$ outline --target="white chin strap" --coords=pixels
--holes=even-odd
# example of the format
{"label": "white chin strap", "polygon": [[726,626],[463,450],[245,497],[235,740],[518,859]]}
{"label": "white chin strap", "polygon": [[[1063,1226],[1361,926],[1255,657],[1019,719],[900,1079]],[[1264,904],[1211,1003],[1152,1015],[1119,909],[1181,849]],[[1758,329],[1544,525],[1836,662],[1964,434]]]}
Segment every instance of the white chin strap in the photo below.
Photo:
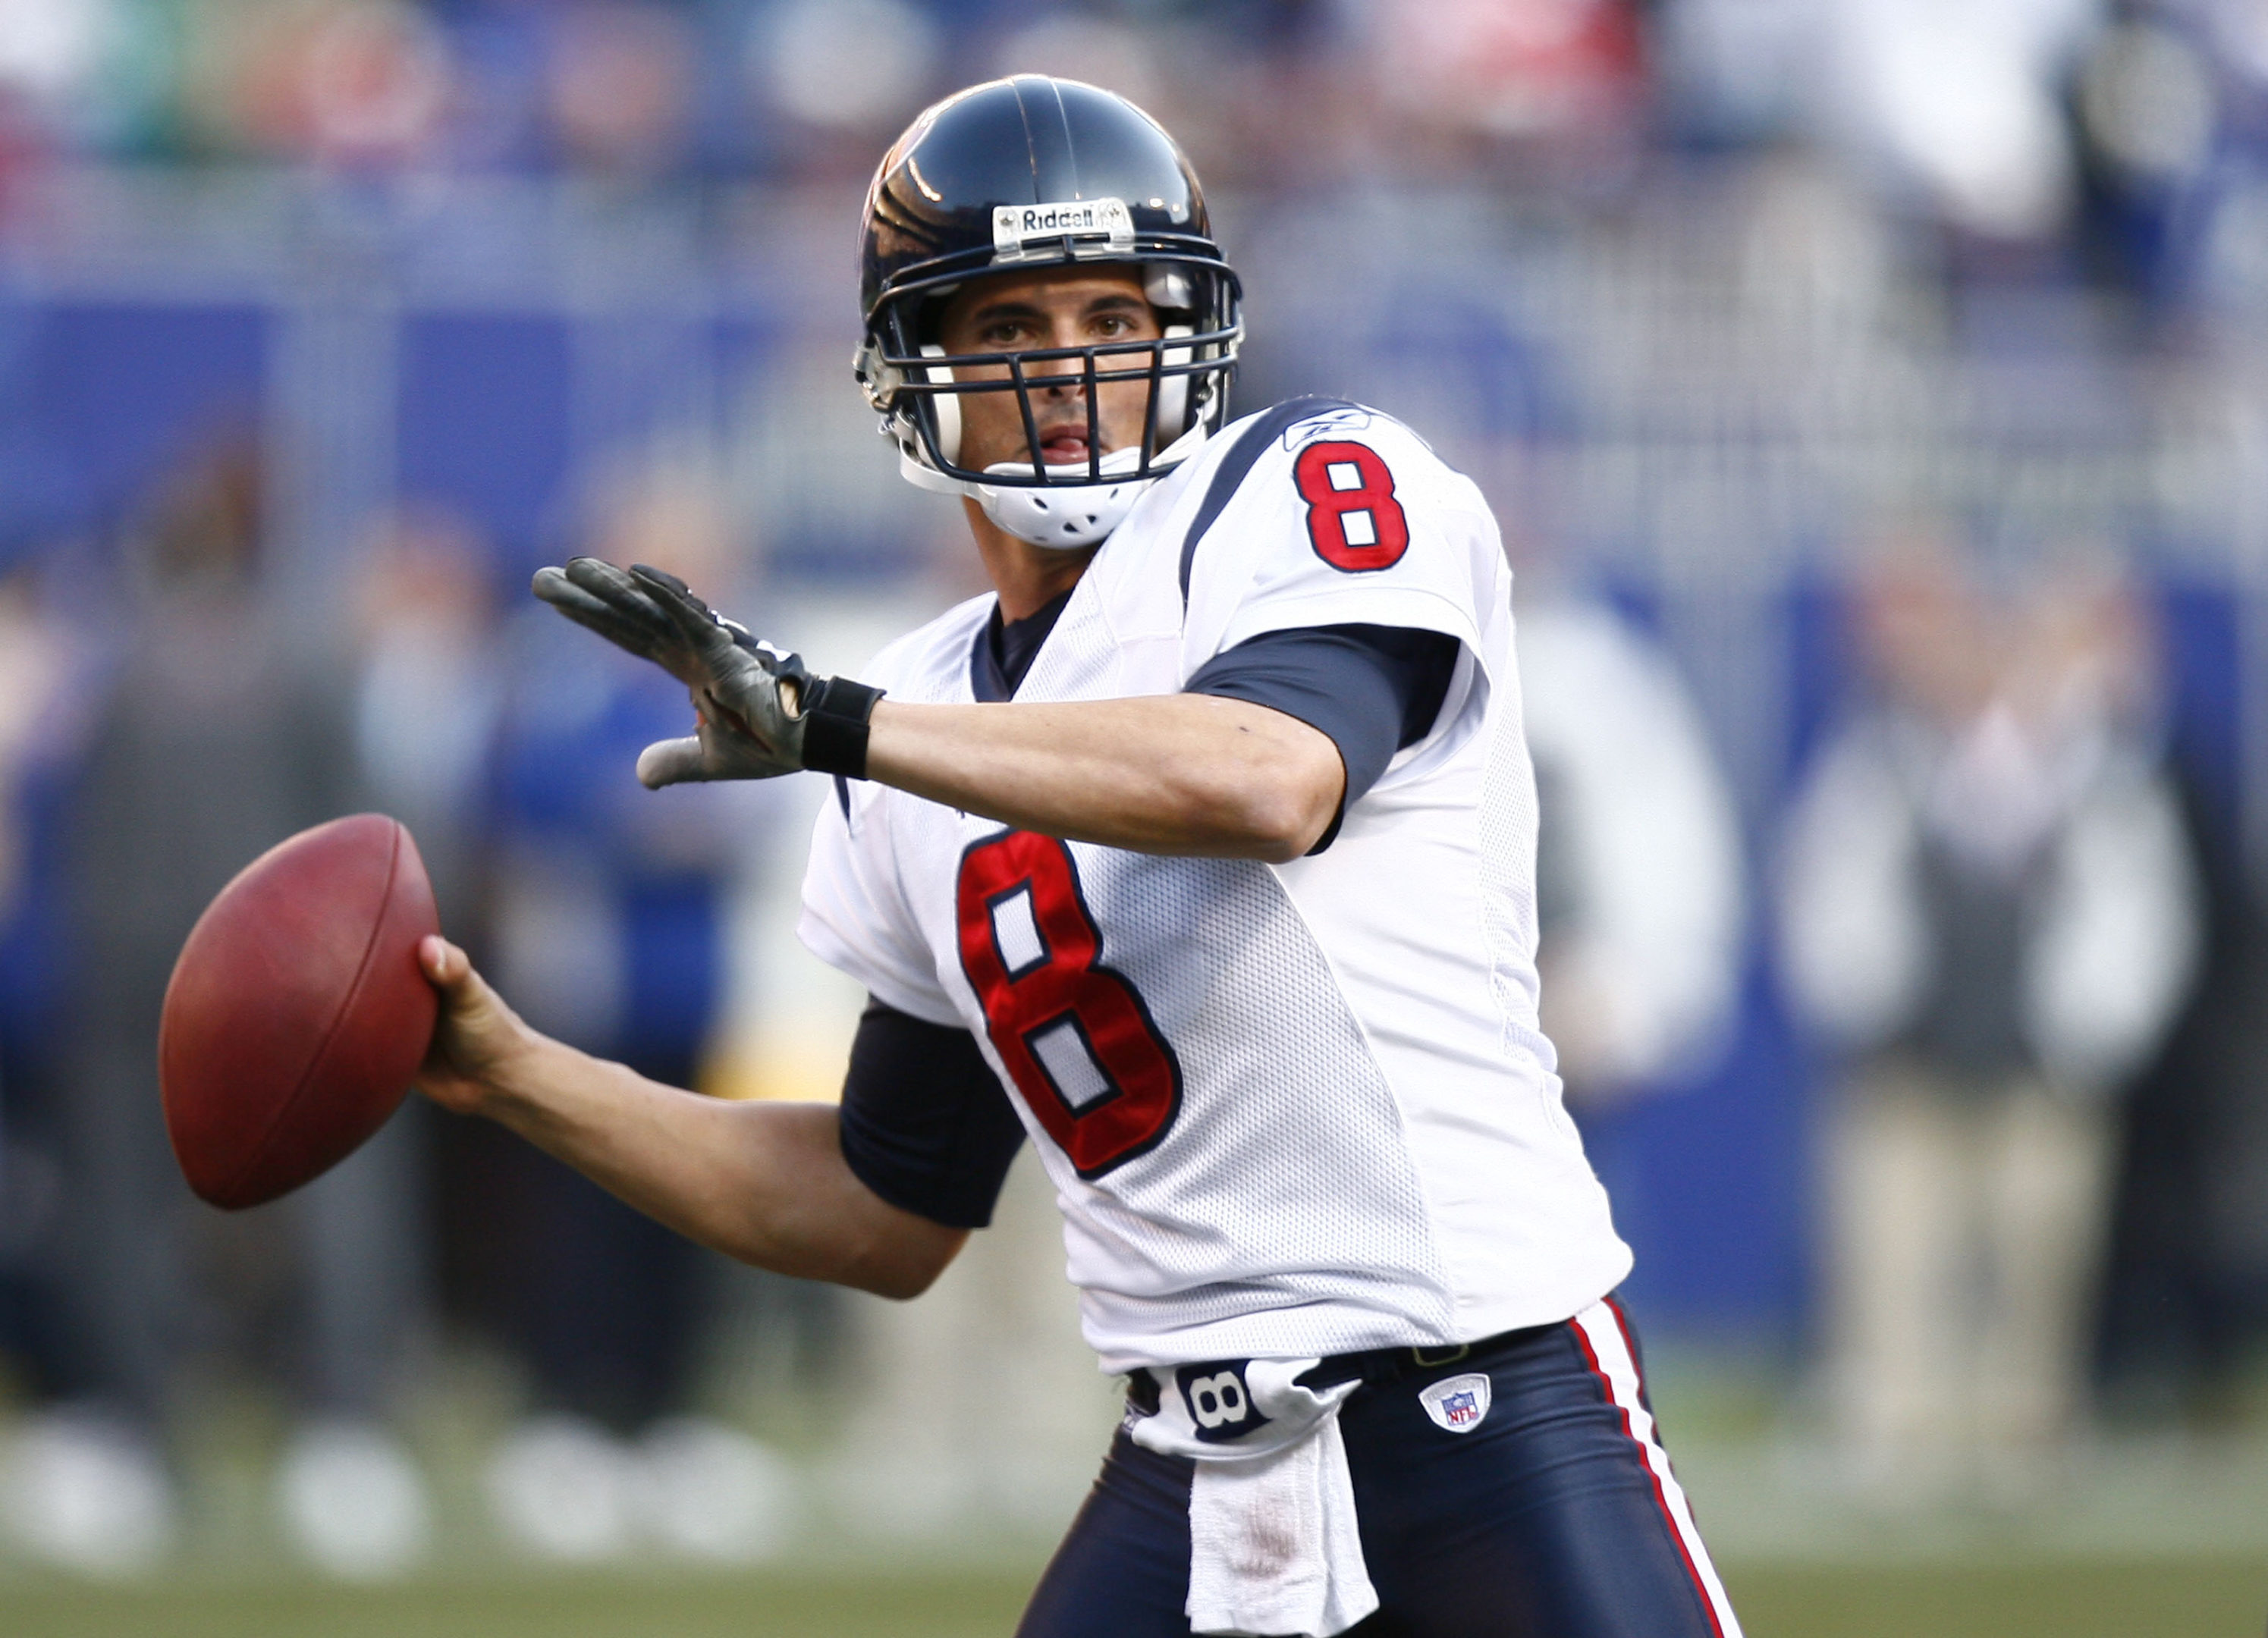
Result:
{"label": "white chin strap", "polygon": [[[1043,547],[1074,549],[1096,544],[1118,525],[1155,477],[1132,478],[1141,463],[1139,447],[1130,446],[1107,456],[1100,462],[1102,481],[1079,482],[1090,470],[1086,461],[1044,468],[1050,481],[1046,487],[984,483],[955,479],[928,467],[902,451],[901,474],[909,481],[927,491],[971,496],[995,525],[1016,538]],[[1155,464],[1164,466],[1191,457],[1205,437],[1203,425],[1193,428],[1158,456]],[[1035,471],[1029,462],[999,462],[985,468],[989,475],[1029,478]]]}

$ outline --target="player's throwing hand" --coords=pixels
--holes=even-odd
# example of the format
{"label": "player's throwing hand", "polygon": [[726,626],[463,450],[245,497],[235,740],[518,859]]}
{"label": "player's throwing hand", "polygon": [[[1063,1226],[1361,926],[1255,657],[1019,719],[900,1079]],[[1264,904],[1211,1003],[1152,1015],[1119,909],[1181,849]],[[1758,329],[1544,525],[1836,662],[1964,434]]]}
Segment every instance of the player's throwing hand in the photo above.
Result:
{"label": "player's throwing hand", "polygon": [[806,768],[864,777],[868,721],[880,692],[844,678],[813,678],[799,657],[754,638],[743,626],[718,615],[677,577],[640,563],[627,572],[598,558],[576,557],[563,568],[540,569],[532,584],[535,595],[573,620],[686,683],[699,716],[696,735],[648,746],[638,760],[637,776],[650,789],[688,781],[769,778]]}
{"label": "player's throwing hand", "polygon": [[439,994],[440,1010],[432,1040],[415,1080],[418,1089],[453,1113],[482,1113],[498,1083],[505,1077],[511,1059],[527,1049],[533,1033],[472,966],[464,951],[437,935],[422,939],[417,952],[419,968]]}

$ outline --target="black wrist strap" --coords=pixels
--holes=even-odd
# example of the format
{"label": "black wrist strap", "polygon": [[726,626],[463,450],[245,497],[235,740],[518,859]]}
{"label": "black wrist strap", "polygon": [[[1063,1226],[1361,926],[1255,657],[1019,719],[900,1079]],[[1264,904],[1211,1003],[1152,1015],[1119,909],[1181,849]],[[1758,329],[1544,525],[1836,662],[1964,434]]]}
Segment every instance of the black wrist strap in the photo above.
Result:
{"label": "black wrist strap", "polygon": [[806,769],[859,779],[865,777],[870,716],[883,691],[848,679],[829,677],[817,679],[804,691],[801,714],[805,720],[801,760]]}

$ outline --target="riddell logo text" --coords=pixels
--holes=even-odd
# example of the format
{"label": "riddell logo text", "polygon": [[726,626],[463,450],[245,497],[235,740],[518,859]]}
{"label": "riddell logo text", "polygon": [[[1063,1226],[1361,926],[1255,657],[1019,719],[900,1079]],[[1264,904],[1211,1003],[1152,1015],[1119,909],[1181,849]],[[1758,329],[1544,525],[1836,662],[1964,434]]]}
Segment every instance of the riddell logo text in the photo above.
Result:
{"label": "riddell logo text", "polygon": [[1027,208],[1019,213],[1016,224],[1020,236],[1057,231],[1107,231],[1117,215],[1094,203]]}
{"label": "riddell logo text", "polygon": [[1114,240],[1132,236],[1131,213],[1123,201],[1113,197],[1090,201],[1051,202],[1026,207],[996,206],[993,223],[996,245],[1005,246],[1018,245],[1027,239],[1064,235],[1109,234]]}

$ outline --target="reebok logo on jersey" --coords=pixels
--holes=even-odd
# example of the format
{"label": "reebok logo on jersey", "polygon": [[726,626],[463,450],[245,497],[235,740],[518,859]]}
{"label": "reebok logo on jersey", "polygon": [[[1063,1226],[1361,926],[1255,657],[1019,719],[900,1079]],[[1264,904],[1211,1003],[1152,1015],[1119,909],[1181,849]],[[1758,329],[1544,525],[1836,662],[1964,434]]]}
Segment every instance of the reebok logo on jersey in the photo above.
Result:
{"label": "reebok logo on jersey", "polygon": [[1241,1438],[1270,1421],[1254,1407],[1244,1377],[1245,1360],[1211,1363],[1179,1368],[1175,1373],[1176,1385],[1194,1421],[1197,1438],[1206,1443],[1225,1443]]}
{"label": "reebok logo on jersey", "polygon": [[[1101,237],[1106,244],[1094,247],[1119,254],[1132,250],[1135,236],[1130,210],[1122,199],[1105,197],[1089,201],[1062,202],[1026,206],[998,206],[993,209],[994,264],[1023,260],[1027,241],[1039,239],[1049,241],[1049,253],[1054,253],[1054,242],[1068,237],[1079,241]],[[1074,243],[1075,256],[1086,247]]]}
{"label": "reebok logo on jersey", "polygon": [[1285,430],[1281,437],[1282,445],[1289,452],[1296,453],[1306,445],[1323,437],[1358,432],[1370,426],[1375,418],[1369,411],[1351,405],[1323,411],[1301,420]]}
{"label": "reebok logo on jersey", "polygon": [[1421,1390],[1418,1399],[1433,1423],[1451,1433],[1466,1433],[1483,1421],[1491,1406],[1491,1379],[1484,1373],[1470,1373],[1443,1379]]}

